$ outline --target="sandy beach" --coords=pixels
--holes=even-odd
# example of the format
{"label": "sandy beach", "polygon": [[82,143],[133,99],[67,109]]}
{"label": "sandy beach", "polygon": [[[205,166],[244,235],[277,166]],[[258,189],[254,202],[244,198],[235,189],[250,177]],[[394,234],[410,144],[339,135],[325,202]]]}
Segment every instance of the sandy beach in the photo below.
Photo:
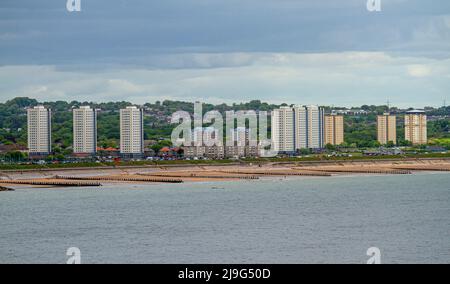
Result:
{"label": "sandy beach", "polygon": [[299,162],[293,163],[270,163],[256,165],[252,164],[234,165],[213,165],[203,166],[191,165],[172,167],[146,167],[99,169],[73,169],[36,171],[18,171],[2,172],[0,178],[0,185],[11,186],[17,185],[26,186],[99,186],[103,184],[132,183],[146,184],[151,183],[170,183],[193,182],[238,180],[255,180],[265,177],[326,177],[338,175],[379,174],[411,174],[418,171],[450,171],[450,160],[444,159],[416,159],[418,160],[392,161],[373,160],[365,161],[350,161],[306,163]]}

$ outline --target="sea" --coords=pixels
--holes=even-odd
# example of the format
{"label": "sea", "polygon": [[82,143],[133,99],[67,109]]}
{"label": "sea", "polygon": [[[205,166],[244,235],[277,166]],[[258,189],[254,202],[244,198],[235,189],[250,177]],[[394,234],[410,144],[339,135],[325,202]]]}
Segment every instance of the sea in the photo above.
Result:
{"label": "sea", "polygon": [[12,192],[0,192],[0,263],[65,263],[70,261],[74,248],[81,263],[196,263],[231,264],[366,263],[375,256],[370,252],[376,251],[379,263],[450,263],[450,173],[420,173],[411,175],[362,175],[322,177],[265,178],[260,180],[166,184],[117,184],[100,187],[74,188],[19,188]]}

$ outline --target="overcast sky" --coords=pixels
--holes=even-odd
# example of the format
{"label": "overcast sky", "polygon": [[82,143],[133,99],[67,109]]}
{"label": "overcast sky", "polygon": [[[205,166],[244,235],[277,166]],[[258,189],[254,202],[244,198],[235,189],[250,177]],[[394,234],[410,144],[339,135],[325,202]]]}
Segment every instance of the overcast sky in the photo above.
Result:
{"label": "overcast sky", "polygon": [[382,12],[369,12],[366,7],[367,0],[111,0],[81,0],[82,11],[69,13],[66,9],[66,0],[0,0],[0,102],[19,96],[26,96],[42,100],[66,100],[111,101],[126,100],[138,103],[167,99],[221,103],[241,102],[256,99],[277,103],[313,104],[354,106],[365,104],[383,104],[389,99],[394,106],[441,106],[445,98],[450,103],[450,0],[381,0]]}

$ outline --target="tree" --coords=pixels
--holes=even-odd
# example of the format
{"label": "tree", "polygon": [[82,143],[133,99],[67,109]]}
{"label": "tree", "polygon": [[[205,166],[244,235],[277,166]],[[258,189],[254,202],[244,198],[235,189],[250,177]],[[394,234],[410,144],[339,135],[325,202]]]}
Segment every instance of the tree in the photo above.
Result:
{"label": "tree", "polygon": [[6,105],[10,107],[12,106],[20,108],[23,108],[38,105],[38,104],[37,100],[26,97],[17,97],[13,99],[6,102]]}
{"label": "tree", "polygon": [[170,147],[172,146],[172,142],[169,140],[162,140],[164,141],[159,141],[159,142],[151,146],[151,149],[157,153],[163,148],[166,147]]}
{"label": "tree", "polygon": [[55,157],[56,160],[60,161],[64,161],[65,160],[65,156],[62,154],[57,154]]}
{"label": "tree", "polygon": [[393,148],[391,147],[395,147],[395,145],[393,141],[388,141],[388,144],[387,142],[386,147]]}
{"label": "tree", "polygon": [[45,161],[50,162],[54,160],[54,156],[52,155],[48,155],[45,159]]}
{"label": "tree", "polygon": [[309,149],[303,148],[299,150],[299,153],[302,155],[307,155],[311,154],[311,150]]}
{"label": "tree", "polygon": [[326,149],[330,151],[334,151],[336,150],[336,146],[329,143],[325,145],[325,149]]}
{"label": "tree", "polygon": [[25,154],[19,151],[10,151],[12,152],[7,152],[5,155],[5,160],[12,162],[19,162],[24,160],[26,156],[25,155]]}
{"label": "tree", "polygon": [[[97,119],[98,137],[98,142],[103,148],[112,147],[117,148],[120,137],[119,110],[132,104],[126,101],[116,102],[105,102],[101,103],[72,101],[39,102],[37,100],[25,97],[19,97],[0,104],[0,143],[7,145],[27,145],[27,123],[26,108],[40,104],[52,108],[52,136],[54,145],[61,149],[60,153],[67,155],[70,151],[73,142],[72,125],[73,124],[71,111],[73,107],[78,107],[82,105],[89,105],[93,108],[101,109]],[[182,110],[193,113],[194,104],[189,102],[164,100],[166,101],[145,104],[144,134],[146,140],[169,139],[174,127],[167,118],[175,111]],[[359,108],[369,111],[369,115],[351,116],[345,116],[345,145],[364,148],[377,146],[376,114],[386,110],[386,106],[363,105]],[[429,138],[450,138],[450,119],[443,117],[450,115],[450,106],[432,109],[428,109],[426,113],[435,116],[441,116],[437,120],[428,121],[428,132]],[[255,100],[248,102],[229,104],[222,103],[217,105],[209,104],[203,104],[204,111],[216,109],[222,113],[231,110],[237,111],[251,109],[269,111],[281,106]],[[398,116],[397,131],[398,137],[404,137],[404,129],[402,116]],[[409,143],[399,139],[398,145],[409,145]],[[159,144],[154,149],[159,149],[170,144]],[[268,120],[268,131],[271,132],[270,119]]]}
{"label": "tree", "polygon": [[412,146],[412,142],[401,138],[401,139],[398,140],[398,145],[401,146]]}

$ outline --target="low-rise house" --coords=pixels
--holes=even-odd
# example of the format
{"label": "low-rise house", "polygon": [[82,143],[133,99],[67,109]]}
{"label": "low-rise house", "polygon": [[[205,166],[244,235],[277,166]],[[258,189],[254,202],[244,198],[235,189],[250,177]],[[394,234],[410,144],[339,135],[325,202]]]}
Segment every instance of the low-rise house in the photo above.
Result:
{"label": "low-rise house", "polygon": [[107,148],[97,147],[97,155],[101,157],[110,157],[115,158],[120,157],[120,151],[118,148],[108,147]]}
{"label": "low-rise house", "polygon": [[22,145],[16,144],[0,144],[0,153],[5,153],[9,152],[18,151],[25,153],[27,152],[27,147]]}

